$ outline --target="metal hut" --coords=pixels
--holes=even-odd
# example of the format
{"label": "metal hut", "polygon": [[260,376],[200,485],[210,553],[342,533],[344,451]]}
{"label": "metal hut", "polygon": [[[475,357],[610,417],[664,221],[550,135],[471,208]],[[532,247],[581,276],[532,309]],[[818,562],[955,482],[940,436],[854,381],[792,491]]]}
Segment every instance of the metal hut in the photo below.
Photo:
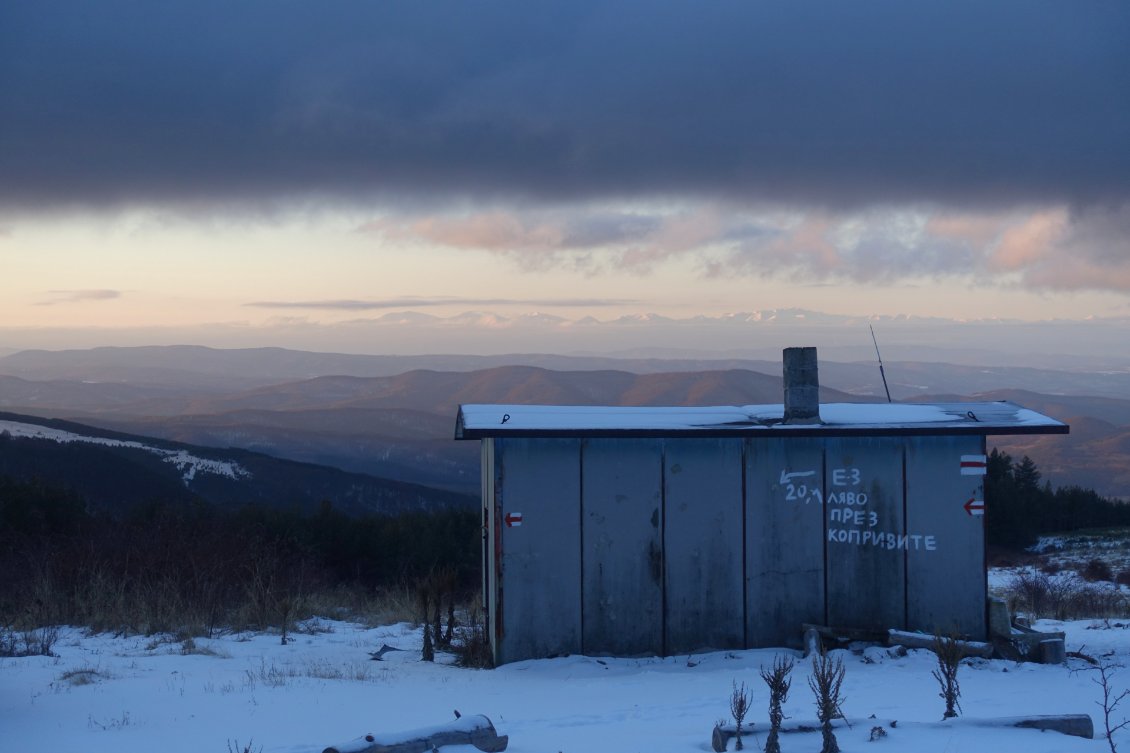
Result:
{"label": "metal hut", "polygon": [[987,637],[984,478],[987,435],[1065,434],[1067,425],[1009,402],[918,404],[819,404],[815,348],[786,349],[784,404],[704,407],[613,407],[518,405],[461,405],[457,416],[456,439],[482,441],[484,603],[495,664],[561,655],[670,655],[698,651],[800,645],[802,624],[955,633],[980,641]]}

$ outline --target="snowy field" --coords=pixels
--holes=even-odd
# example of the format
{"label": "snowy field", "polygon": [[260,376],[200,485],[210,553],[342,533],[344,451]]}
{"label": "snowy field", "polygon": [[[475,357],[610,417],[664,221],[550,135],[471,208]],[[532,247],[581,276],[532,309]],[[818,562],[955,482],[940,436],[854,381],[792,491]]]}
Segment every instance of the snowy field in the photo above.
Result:
{"label": "snowy field", "polygon": [[[67,753],[219,753],[247,747],[265,753],[313,753],[368,733],[394,732],[446,722],[459,712],[488,715],[515,753],[549,753],[710,751],[710,730],[727,712],[733,681],[753,688],[753,708],[747,721],[764,730],[767,696],[758,668],[770,665],[778,651],[754,650],[666,658],[602,659],[578,656],[518,663],[487,671],[419,662],[420,631],[406,624],[371,629],[342,622],[316,621],[284,647],[276,634],[238,634],[187,643],[157,637],[90,635],[79,629],[60,629],[54,657],[0,658],[0,751],[40,750]],[[932,652],[917,649],[900,658],[881,646],[839,652],[846,666],[844,713],[850,718],[878,718],[837,732],[842,751],[1061,753],[1110,750],[1105,739],[1088,740],[1050,732],[939,722],[944,708],[931,672],[936,664]],[[1101,729],[1100,689],[1081,659],[1063,667],[968,659],[959,674],[965,720],[1016,715],[1088,713]],[[1130,662],[1130,629],[1096,621],[1044,622],[1040,629],[1066,631],[1068,648],[1113,662]],[[785,712],[793,720],[812,720],[815,714],[807,679],[810,664],[800,661]],[[783,735],[782,751],[819,751],[820,739],[816,732]],[[368,654],[386,644],[406,649],[373,662]],[[881,740],[870,741],[872,725],[899,721]],[[1130,687],[1129,668],[1114,677],[1116,690]],[[746,738],[746,750],[760,750],[765,733]],[[1130,732],[1123,731],[1113,741],[1130,751]]]}

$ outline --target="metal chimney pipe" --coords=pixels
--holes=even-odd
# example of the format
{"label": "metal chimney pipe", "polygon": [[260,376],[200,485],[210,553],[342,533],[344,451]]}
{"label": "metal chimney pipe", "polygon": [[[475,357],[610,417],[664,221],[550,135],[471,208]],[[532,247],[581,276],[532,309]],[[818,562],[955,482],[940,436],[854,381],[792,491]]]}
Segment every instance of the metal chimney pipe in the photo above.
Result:
{"label": "metal chimney pipe", "polygon": [[819,410],[819,388],[817,350],[815,347],[790,347],[783,350],[784,412],[784,424],[821,424]]}

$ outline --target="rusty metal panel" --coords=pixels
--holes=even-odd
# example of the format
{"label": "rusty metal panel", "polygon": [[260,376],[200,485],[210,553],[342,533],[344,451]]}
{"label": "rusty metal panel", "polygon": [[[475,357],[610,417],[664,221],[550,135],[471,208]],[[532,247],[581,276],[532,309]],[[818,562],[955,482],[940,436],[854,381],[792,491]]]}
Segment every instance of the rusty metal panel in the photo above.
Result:
{"label": "rusty metal panel", "polygon": [[983,439],[979,437],[930,437],[907,439],[907,532],[929,538],[931,545],[911,548],[907,553],[907,622],[910,629],[949,634],[954,632],[979,640],[985,639],[987,586],[984,559],[985,546],[983,476],[966,468],[962,473],[962,457],[984,455]]}
{"label": "rusty metal panel", "polygon": [[655,439],[588,439],[582,444],[582,511],[583,649],[585,654],[637,655],[662,653],[662,581],[663,577],[661,488],[662,478],[662,441]]}
{"label": "rusty metal panel", "polygon": [[898,438],[829,439],[826,446],[825,489],[826,531],[826,573],[828,620],[830,625],[882,630],[905,627],[906,557],[909,547],[922,551],[933,543],[914,532],[917,538],[910,539],[905,528],[903,477],[904,441]]}
{"label": "rusty metal panel", "polygon": [[567,439],[508,439],[499,440],[495,449],[499,488],[496,531],[501,539],[501,562],[498,590],[499,611],[502,628],[496,653],[499,663],[581,652],[580,440]]}
{"label": "rusty metal panel", "polygon": [[802,623],[825,623],[824,571],[823,442],[817,439],[758,439],[746,440],[745,575],[746,619],[746,640],[749,647],[800,645]]}
{"label": "rusty metal panel", "polygon": [[740,648],[744,647],[744,622],[742,568],[742,531],[743,509],[742,486],[742,439],[671,439],[664,444],[664,501],[663,542],[665,573],[665,654],[686,653],[697,650]]}

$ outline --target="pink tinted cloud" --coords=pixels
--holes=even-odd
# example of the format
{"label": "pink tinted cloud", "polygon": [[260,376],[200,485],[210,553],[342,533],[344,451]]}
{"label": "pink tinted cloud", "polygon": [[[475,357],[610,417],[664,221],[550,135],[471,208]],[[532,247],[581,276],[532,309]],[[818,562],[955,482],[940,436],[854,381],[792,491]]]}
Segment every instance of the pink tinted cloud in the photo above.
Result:
{"label": "pink tinted cloud", "polygon": [[929,217],[924,228],[925,232],[934,237],[984,246],[995,240],[1003,232],[1010,218],[995,214],[980,214],[937,212]]}
{"label": "pink tinted cloud", "polygon": [[988,260],[989,268],[1008,272],[1029,270],[1055,254],[1070,231],[1070,219],[1066,208],[1054,208],[1049,210],[1037,211],[1021,222],[1004,230]]}
{"label": "pink tinted cloud", "polygon": [[1061,205],[978,213],[943,210],[890,209],[861,215],[812,211],[783,215],[701,206],[673,213],[617,212],[587,210],[485,211],[462,215],[432,215],[378,220],[361,228],[393,240],[481,250],[506,256],[527,270],[571,269],[591,274],[610,269],[641,274],[674,257],[697,256],[706,275],[784,276],[808,282],[896,282],[914,279],[975,276],[983,283],[1018,285],[1038,290],[1110,290],[1130,292],[1130,205],[1074,212]]}

